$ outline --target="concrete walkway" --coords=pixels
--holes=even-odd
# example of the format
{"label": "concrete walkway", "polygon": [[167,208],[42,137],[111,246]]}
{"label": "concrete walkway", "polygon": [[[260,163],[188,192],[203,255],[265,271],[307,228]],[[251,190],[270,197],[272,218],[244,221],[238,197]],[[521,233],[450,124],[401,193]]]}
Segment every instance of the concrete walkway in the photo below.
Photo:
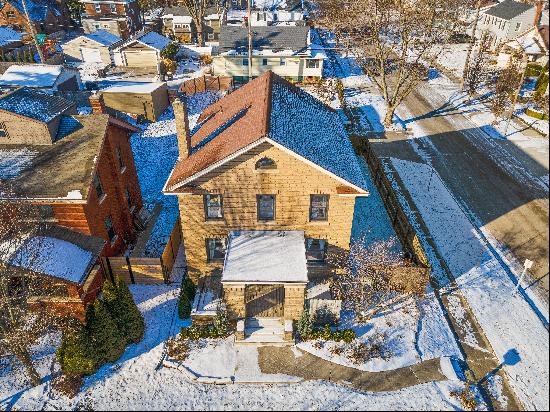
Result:
{"label": "concrete walkway", "polygon": [[271,374],[282,374],[296,376],[308,380],[323,380],[335,382],[347,385],[359,390],[376,392],[383,391],[393,391],[428,382],[445,380],[449,379],[439,370],[440,359],[434,359],[415,364],[410,366],[387,371],[375,372],[367,372],[333,363],[320,358],[309,353],[287,347],[276,347],[266,346],[258,348],[259,355],[258,360],[262,373]]}

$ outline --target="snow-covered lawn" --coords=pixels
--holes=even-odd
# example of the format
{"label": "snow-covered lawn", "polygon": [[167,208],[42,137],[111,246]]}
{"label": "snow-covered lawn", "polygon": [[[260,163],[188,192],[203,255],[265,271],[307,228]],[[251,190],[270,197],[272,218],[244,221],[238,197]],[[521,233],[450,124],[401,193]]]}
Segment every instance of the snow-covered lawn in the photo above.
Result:
{"label": "snow-covered lawn", "polygon": [[[472,310],[508,374],[510,383],[523,404],[529,409],[548,410],[548,371],[549,353],[548,332],[529,304],[519,295],[513,293],[515,285],[485,242],[481,237],[437,174],[430,166],[413,162],[396,159],[392,159],[392,165],[398,172],[421,214],[440,252],[456,279],[462,293]],[[449,236],[449,227],[453,227],[453,235]]]}
{"label": "snow-covered lawn", "polygon": [[[355,364],[346,356],[345,349],[349,346],[344,343],[327,342],[320,348],[315,348],[315,341],[300,342],[298,347],[317,356],[335,363],[365,371],[374,372],[395,369],[412,365],[421,361],[447,356],[462,357],[453,336],[443,315],[441,308],[432,291],[416,302],[413,297],[409,297],[403,301],[397,303],[386,311],[363,325],[357,324],[350,314],[346,313],[341,320],[340,328],[350,328],[356,331],[358,337],[356,341],[361,342],[368,342],[371,337],[381,334],[385,336],[383,346],[388,352],[389,358],[385,360],[381,358],[373,358],[362,364]],[[343,349],[342,354],[335,354],[331,352],[337,347]]]}
{"label": "snow-covered lawn", "polygon": [[[179,289],[177,282],[171,285],[131,285],[130,289],[146,322],[146,332],[143,341],[129,347],[119,361],[104,366],[95,374],[87,378],[80,393],[73,400],[52,391],[49,382],[29,389],[20,368],[4,367],[5,359],[0,358],[2,368],[0,372],[0,407],[20,410],[61,409],[115,410],[120,409],[145,410],[260,410],[331,410],[336,409],[451,410],[459,409],[459,401],[449,394],[461,387],[458,383],[449,381],[428,383],[392,392],[365,393],[336,384],[323,381],[308,381],[296,384],[258,385],[241,384],[219,385],[200,384],[188,381],[178,369],[158,367],[164,353],[164,342],[179,326],[176,318]],[[189,364],[205,372],[213,372],[212,368],[222,359],[221,354],[226,353],[230,342],[206,345],[204,353],[189,359]],[[253,376],[259,371],[255,369],[255,348],[249,348],[242,354],[240,368],[243,379],[249,375]],[[52,364],[51,344],[46,355],[42,353],[43,363],[42,371],[45,375]],[[54,362],[53,369],[58,368]]]}
{"label": "snow-covered lawn", "polygon": [[438,64],[444,67],[458,77],[462,77],[464,69],[464,65],[466,57],[467,51],[469,45],[466,43],[459,44],[454,44],[448,45],[446,49],[438,56],[437,61]]}

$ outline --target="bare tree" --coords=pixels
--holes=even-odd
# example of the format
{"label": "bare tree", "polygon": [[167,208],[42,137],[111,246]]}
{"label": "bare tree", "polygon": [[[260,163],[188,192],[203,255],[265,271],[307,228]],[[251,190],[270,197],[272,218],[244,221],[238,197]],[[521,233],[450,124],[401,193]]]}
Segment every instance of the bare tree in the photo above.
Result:
{"label": "bare tree", "polygon": [[514,94],[522,77],[521,68],[517,58],[512,55],[510,62],[506,68],[500,70],[495,80],[495,91],[491,100],[491,105],[493,112],[495,115],[495,124],[498,120],[498,118],[502,116],[505,112],[511,108],[513,109],[513,104]]}
{"label": "bare tree", "polygon": [[470,62],[471,55],[475,45],[476,41],[476,36],[477,26],[479,21],[479,17],[482,4],[482,0],[477,0],[476,7],[475,15],[473,24],[471,38],[467,52],[465,60],[464,65],[463,75],[461,83],[461,88],[464,89],[465,85],[469,78]]}
{"label": "bare tree", "polygon": [[382,241],[369,245],[362,239],[351,244],[349,251],[345,251],[330,253],[328,259],[330,264],[337,269],[332,281],[332,290],[337,299],[341,299],[346,307],[355,311],[357,317],[363,321],[367,321],[375,315],[391,305],[395,298],[402,297],[409,294],[422,295],[426,288],[428,280],[426,269],[415,266],[399,254],[392,251],[396,240]]}
{"label": "bare tree", "polygon": [[[20,267],[23,262],[27,267],[38,263],[40,256],[34,243],[33,248],[27,247],[27,241],[36,229],[38,214],[36,208],[25,202],[8,202],[2,201],[0,205],[0,345],[3,351],[12,354],[23,366],[33,385],[40,384],[40,377],[33,363],[30,353],[30,349],[33,343],[52,325],[53,319],[48,313],[39,311],[31,311],[27,304],[26,299],[30,292],[35,294],[46,295],[48,291],[40,290],[44,284],[39,276]],[[2,198],[6,196],[7,191],[0,188]]]}
{"label": "bare tree", "polygon": [[487,33],[483,33],[479,43],[479,48],[473,60],[467,70],[466,83],[469,95],[473,95],[477,92],[478,88],[486,78],[487,72],[487,66],[489,58],[491,38]]}
{"label": "bare tree", "polygon": [[187,8],[192,19],[196,27],[197,33],[197,41],[199,46],[204,46],[204,19],[205,11],[207,6],[208,0],[182,0],[182,4]]}
{"label": "bare tree", "polygon": [[435,63],[439,55],[446,49],[449,39],[459,24],[459,18],[464,8],[463,2],[458,0],[350,0],[344,4],[336,0],[324,0],[321,5],[321,12],[318,18],[319,25],[334,31],[336,38],[340,37],[340,48],[344,44],[355,57],[363,69],[380,89],[387,104],[387,110],[384,120],[384,126],[391,126],[395,110],[420,82],[426,79],[429,67]]}

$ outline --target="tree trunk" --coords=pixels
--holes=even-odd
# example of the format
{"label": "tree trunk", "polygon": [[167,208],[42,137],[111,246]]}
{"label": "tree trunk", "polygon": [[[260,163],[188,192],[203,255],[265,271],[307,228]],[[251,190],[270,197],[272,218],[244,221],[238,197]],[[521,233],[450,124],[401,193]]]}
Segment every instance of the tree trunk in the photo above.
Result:
{"label": "tree trunk", "polygon": [[467,79],[471,55],[476,41],[476,33],[479,17],[481,5],[481,0],[478,0],[476,8],[476,12],[472,34],[472,39],[470,43],[468,48],[464,66],[462,79],[461,84],[461,88],[463,91]]}
{"label": "tree trunk", "polygon": [[202,24],[202,21],[199,25],[198,21],[196,24],[197,30],[197,42],[199,47],[204,47],[205,43],[204,42],[204,32]]}
{"label": "tree trunk", "polygon": [[41,383],[41,379],[33,364],[31,357],[26,349],[18,350],[13,352],[19,361],[24,367],[26,371],[27,375],[31,381],[33,386],[37,386]]}
{"label": "tree trunk", "polygon": [[388,105],[388,108],[384,119],[383,124],[385,127],[391,127],[393,124],[393,117],[397,106]]}

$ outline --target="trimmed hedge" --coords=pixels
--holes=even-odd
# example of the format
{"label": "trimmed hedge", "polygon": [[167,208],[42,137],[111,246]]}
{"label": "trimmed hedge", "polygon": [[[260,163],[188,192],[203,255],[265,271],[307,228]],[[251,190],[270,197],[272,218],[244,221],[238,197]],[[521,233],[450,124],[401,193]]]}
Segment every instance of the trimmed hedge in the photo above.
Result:
{"label": "trimmed hedge", "polygon": [[321,339],[326,341],[330,341],[350,343],[354,340],[357,336],[355,331],[351,329],[340,329],[332,330],[329,325],[326,325],[322,328],[314,328],[308,335],[299,337],[303,340],[312,340]]}
{"label": "trimmed hedge", "polygon": [[525,111],[526,115],[527,115],[536,119],[543,120],[549,120],[549,116],[539,112],[527,108]]}

